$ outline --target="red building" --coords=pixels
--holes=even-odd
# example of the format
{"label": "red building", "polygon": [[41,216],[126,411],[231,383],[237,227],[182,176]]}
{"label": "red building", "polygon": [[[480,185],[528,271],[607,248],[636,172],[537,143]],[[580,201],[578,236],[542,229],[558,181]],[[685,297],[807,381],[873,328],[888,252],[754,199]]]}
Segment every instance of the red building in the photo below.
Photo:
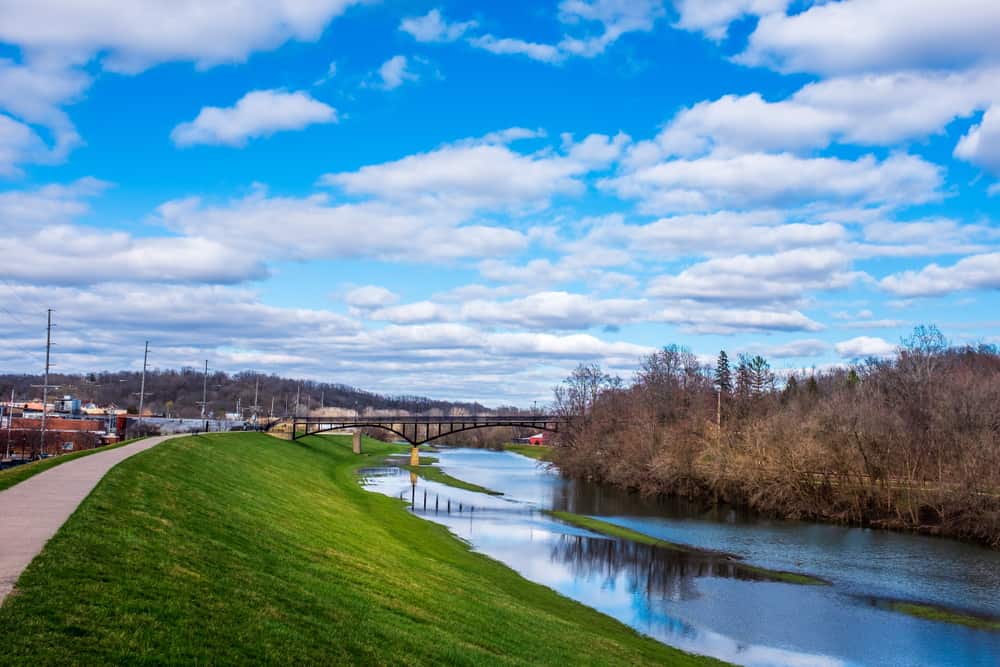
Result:
{"label": "red building", "polygon": [[530,445],[543,445],[547,444],[548,440],[548,434],[544,432],[541,432],[536,434],[529,437],[528,441]]}

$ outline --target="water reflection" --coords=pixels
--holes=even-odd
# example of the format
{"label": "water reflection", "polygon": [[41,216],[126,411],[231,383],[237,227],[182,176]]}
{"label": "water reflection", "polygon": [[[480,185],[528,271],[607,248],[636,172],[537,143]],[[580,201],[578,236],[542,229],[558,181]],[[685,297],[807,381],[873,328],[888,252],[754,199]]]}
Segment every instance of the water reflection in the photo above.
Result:
{"label": "water reflection", "polygon": [[[404,499],[417,515],[441,524],[479,551],[512,567],[522,575],[614,617],[644,633],[683,649],[746,665],[998,665],[1000,635],[907,617],[862,600],[858,592],[910,600],[927,590],[934,595],[922,597],[988,612],[999,588],[991,586],[995,553],[948,541],[808,524],[765,521],[729,510],[646,502],[625,493],[566,481],[526,459],[512,454],[458,449],[437,453],[447,474],[505,493],[497,498],[418,480],[413,484],[408,473],[392,468],[367,471],[367,484],[374,490]],[[761,580],[761,576],[719,553],[688,553],[608,538],[555,521],[538,511],[549,507],[593,515],[672,541],[737,554],[753,565],[804,571],[834,581],[834,586],[798,586]],[[935,559],[936,569],[915,565],[920,557]],[[956,573],[955,567],[968,567],[972,573]]]}

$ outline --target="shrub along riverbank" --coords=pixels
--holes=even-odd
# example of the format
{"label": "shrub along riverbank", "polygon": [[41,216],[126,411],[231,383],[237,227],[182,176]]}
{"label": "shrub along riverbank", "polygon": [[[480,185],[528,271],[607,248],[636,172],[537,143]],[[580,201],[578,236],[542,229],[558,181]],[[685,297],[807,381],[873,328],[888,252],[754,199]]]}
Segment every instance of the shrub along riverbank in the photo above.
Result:
{"label": "shrub along riverbank", "polygon": [[17,630],[4,634],[4,664],[245,663],[316,664],[718,664],[662,645],[593,610],[528,581],[496,561],[474,553],[442,527],[410,515],[399,500],[364,491],[358,484],[355,469],[381,461],[394,447],[368,440],[362,457],[352,455],[349,439],[311,436],[292,443],[251,433],[196,436],[173,440],[127,460],[112,470],[25,572],[0,611],[0,627]]}
{"label": "shrub along riverbank", "polygon": [[691,352],[672,345],[644,359],[631,386],[593,366],[581,366],[556,392],[557,411],[573,418],[561,434],[562,445],[555,449],[555,461],[565,474],[635,489],[646,494],[674,494],[713,502],[724,501],[784,518],[811,519],[906,530],[963,538],[1000,548],[1000,349],[994,346],[951,347],[934,327],[918,327],[893,357],[867,360],[850,367],[790,376],[780,384],[764,358],[741,356],[732,369],[724,352],[714,368],[701,364]]}

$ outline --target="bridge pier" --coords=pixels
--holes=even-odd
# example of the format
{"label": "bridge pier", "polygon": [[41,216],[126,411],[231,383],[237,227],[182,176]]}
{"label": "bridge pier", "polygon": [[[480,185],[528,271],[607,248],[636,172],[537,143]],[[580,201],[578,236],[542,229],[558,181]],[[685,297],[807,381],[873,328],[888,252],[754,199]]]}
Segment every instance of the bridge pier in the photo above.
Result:
{"label": "bridge pier", "polygon": [[353,453],[359,456],[362,452],[361,443],[361,432],[356,429],[353,434]]}
{"label": "bridge pier", "polygon": [[419,466],[419,446],[412,446],[410,456],[410,466]]}

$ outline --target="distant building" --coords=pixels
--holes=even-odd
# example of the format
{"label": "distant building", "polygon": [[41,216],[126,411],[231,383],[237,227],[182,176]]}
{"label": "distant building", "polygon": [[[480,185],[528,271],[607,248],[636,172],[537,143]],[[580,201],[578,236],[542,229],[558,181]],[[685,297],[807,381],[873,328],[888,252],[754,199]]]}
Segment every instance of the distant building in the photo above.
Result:
{"label": "distant building", "polygon": [[531,445],[546,445],[549,439],[548,433],[541,432],[536,434],[529,437],[527,442]]}

